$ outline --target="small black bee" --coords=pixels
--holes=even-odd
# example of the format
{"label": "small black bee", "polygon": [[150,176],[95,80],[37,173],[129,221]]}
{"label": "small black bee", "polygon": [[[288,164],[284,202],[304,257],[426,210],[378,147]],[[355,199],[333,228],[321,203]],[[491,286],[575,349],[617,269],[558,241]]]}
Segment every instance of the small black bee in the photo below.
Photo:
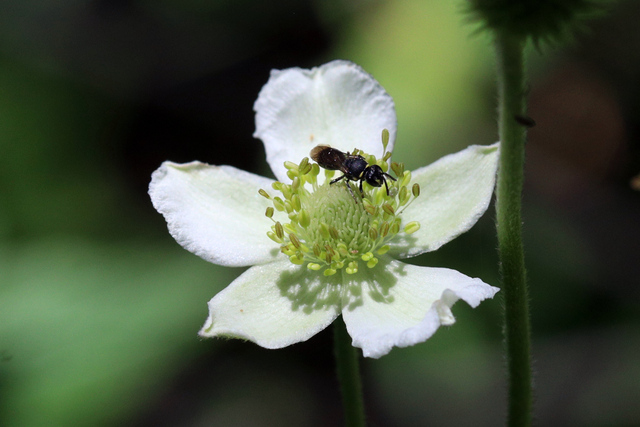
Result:
{"label": "small black bee", "polygon": [[[359,189],[363,196],[363,181],[374,187],[380,187],[384,184],[388,196],[389,190],[386,178],[396,181],[392,176],[384,172],[379,165],[369,165],[365,158],[360,155],[353,155],[348,152],[346,154],[339,150],[326,145],[318,145],[311,150],[310,157],[322,167],[329,170],[337,170],[342,171],[343,175],[331,181],[330,185],[343,179],[355,181],[359,181]],[[354,197],[353,191],[347,182],[347,187]]]}

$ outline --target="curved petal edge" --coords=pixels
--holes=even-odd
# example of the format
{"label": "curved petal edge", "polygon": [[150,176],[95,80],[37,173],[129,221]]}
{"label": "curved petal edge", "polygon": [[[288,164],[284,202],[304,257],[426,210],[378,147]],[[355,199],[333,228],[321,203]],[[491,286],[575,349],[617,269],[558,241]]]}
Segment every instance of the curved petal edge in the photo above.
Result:
{"label": "curved petal edge", "polygon": [[279,251],[279,246],[266,236],[270,223],[263,213],[271,203],[257,193],[260,188],[270,188],[272,180],[228,166],[214,166],[198,162],[179,164],[165,161],[152,175],[149,192],[153,205],[166,219],[170,233],[178,243],[186,249],[210,262],[225,266],[245,266],[270,262]]}
{"label": "curved petal edge", "polygon": [[274,349],[305,341],[327,327],[339,315],[339,297],[335,295],[323,305],[307,305],[306,302],[315,300],[312,294],[323,290],[322,276],[318,275],[310,281],[306,268],[293,265],[287,259],[259,266],[252,267],[209,301],[209,316],[199,334],[203,337],[231,337],[249,340],[265,348]]}
{"label": "curved petal edge", "polygon": [[378,358],[386,354],[394,347],[405,347],[420,343],[431,337],[441,325],[450,325],[456,322],[450,307],[460,298],[474,308],[483,300],[494,296],[499,289],[491,286],[476,278],[471,278],[451,269],[414,266],[397,261],[390,261],[384,268],[397,277],[386,285],[379,282],[362,292],[363,304],[343,310],[343,315],[354,346],[362,348],[364,357]]}
{"label": "curved petal edge", "polygon": [[420,185],[420,195],[402,212],[403,222],[420,221],[420,229],[411,235],[398,238],[390,244],[391,248],[390,254],[400,258],[405,258],[436,250],[456,237],[470,229],[486,211],[491,201],[494,190],[499,157],[499,143],[488,146],[474,145],[456,153],[445,156],[432,164],[416,170],[412,173],[413,181]]}
{"label": "curved petal edge", "polygon": [[346,152],[357,148],[381,158],[383,154],[381,139],[382,130],[386,128],[390,132],[388,151],[393,149],[397,128],[395,108],[393,100],[376,80],[357,65],[348,61],[336,60],[310,70],[295,68],[272,71],[269,81],[262,89],[254,105],[256,113],[256,130],[253,137],[261,139],[264,144],[268,162],[277,178],[288,183],[284,161],[300,162],[303,157],[308,157],[311,149],[317,145],[328,145]]}

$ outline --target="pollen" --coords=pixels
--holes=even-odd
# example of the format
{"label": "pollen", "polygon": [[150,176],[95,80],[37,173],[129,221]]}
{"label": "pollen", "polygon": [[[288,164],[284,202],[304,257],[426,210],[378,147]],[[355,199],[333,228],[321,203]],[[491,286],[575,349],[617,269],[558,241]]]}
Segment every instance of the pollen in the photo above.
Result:
{"label": "pollen", "polygon": [[319,181],[320,167],[306,157],[298,164],[287,160],[284,165],[291,183],[276,182],[272,184],[272,189],[281,194],[273,195],[262,189],[258,193],[273,203],[264,213],[273,223],[266,236],[280,245],[281,251],[293,264],[306,266],[310,272],[318,272],[328,277],[342,271],[347,274],[354,274],[364,268],[374,268],[378,263],[378,257],[384,255],[390,248],[388,242],[401,233],[410,234],[420,228],[418,221],[403,221],[402,212],[420,193],[418,184],[411,185],[411,173],[405,170],[403,165],[393,162],[389,168],[391,154],[387,151],[381,159],[355,149],[358,154],[363,156],[369,165],[378,165],[385,173],[391,169],[396,175],[396,180],[388,180],[388,186],[375,187],[365,182],[361,190],[357,184],[347,180],[330,183],[336,171],[324,169],[324,181]]}

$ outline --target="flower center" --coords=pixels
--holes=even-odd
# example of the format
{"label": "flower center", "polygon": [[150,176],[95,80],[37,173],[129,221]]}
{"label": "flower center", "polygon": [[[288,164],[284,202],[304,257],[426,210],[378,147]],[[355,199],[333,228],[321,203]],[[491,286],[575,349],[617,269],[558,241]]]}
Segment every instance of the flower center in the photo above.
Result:
{"label": "flower center", "polygon": [[[388,241],[401,231],[402,219],[401,212],[419,193],[419,185],[414,183],[410,191],[408,187],[412,174],[404,169],[403,164],[393,163],[391,167],[397,177],[397,181],[390,180],[383,185],[375,186],[345,179],[331,183],[334,170],[324,170],[326,180],[321,184],[317,183],[320,167],[305,157],[299,164],[284,162],[291,184],[275,182],[271,186],[282,195],[273,197],[262,188],[259,193],[273,202],[273,207],[267,208],[266,214],[274,223],[267,235],[281,246],[281,251],[295,264],[306,264],[308,269],[316,271],[323,270],[323,274],[329,276],[342,269],[348,274],[355,274],[362,265],[372,269],[378,262],[378,257],[389,250]],[[363,156],[369,166],[378,165],[386,174],[389,168],[387,161],[391,154],[387,152],[383,158],[379,159],[356,150],[358,155]],[[401,232],[410,234],[418,230],[420,225],[417,221],[406,223]],[[275,210],[287,215],[288,222],[281,222],[274,219]]]}

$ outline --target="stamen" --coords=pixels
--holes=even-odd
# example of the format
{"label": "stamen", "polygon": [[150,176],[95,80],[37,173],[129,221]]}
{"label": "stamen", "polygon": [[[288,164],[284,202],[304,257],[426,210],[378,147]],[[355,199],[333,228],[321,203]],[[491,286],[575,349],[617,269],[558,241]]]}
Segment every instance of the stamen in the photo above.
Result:
{"label": "stamen", "polygon": [[272,207],[267,207],[266,209],[265,216],[269,217],[267,218],[272,218],[274,214],[274,208]]}
{"label": "stamen", "polygon": [[258,193],[264,197],[268,199],[271,199],[271,197],[265,190],[261,189],[259,189]]}
{"label": "stamen", "polygon": [[420,194],[420,187],[418,183],[414,183],[412,187],[412,193],[414,197],[418,197]]}
{"label": "stamen", "polygon": [[389,140],[390,135],[388,129],[387,130],[386,128],[382,130],[382,136],[381,134],[382,139],[383,151],[386,151],[388,146]]}
{"label": "stamen", "polygon": [[404,228],[404,232],[407,234],[412,234],[420,229],[420,223],[416,221],[411,221],[413,222],[409,222]]}
{"label": "stamen", "polygon": [[[306,156],[300,163],[286,162],[285,167],[292,183],[273,182],[271,187],[282,194],[274,197],[261,188],[258,193],[274,205],[267,208],[264,215],[275,222],[266,235],[279,245],[282,253],[286,255],[293,264],[306,266],[309,271],[322,271],[323,276],[331,276],[341,270],[347,274],[357,274],[361,262],[368,268],[374,268],[379,262],[379,258],[390,250],[389,241],[401,231],[401,213],[420,193],[419,185],[415,184],[409,189],[411,174],[402,164],[393,162],[391,168],[396,177],[389,175],[383,186],[375,186],[376,182],[362,182],[362,193],[353,179],[344,181],[352,191],[345,191],[345,185],[331,185],[330,182],[336,171],[324,169],[326,178],[323,184],[318,184],[319,164],[310,162]],[[352,153],[364,157],[368,165],[377,165],[387,174],[391,152],[386,151],[389,135],[386,130],[381,133],[385,152],[383,157],[378,159],[356,148]],[[418,221],[410,221],[402,228],[402,232],[409,234],[416,232],[421,227]],[[284,221],[278,212],[285,213],[288,220]],[[278,214],[280,221],[274,219]]]}

